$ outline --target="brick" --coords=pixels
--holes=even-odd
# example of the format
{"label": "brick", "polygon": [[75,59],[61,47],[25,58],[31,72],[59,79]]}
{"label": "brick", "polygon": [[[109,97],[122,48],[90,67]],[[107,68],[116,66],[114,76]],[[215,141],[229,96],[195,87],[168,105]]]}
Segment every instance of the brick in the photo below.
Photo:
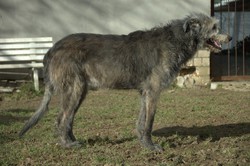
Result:
{"label": "brick", "polygon": [[193,58],[187,62],[186,65],[189,66],[195,66],[194,63],[194,59]]}
{"label": "brick", "polygon": [[210,66],[210,58],[202,58],[202,66]]}
{"label": "brick", "polygon": [[202,66],[202,58],[194,58],[194,66]]}
{"label": "brick", "polygon": [[210,76],[201,76],[200,79],[202,80],[202,84],[205,85],[206,85],[211,82]]}
{"label": "brick", "polygon": [[210,51],[206,50],[198,50],[197,55],[197,57],[203,58],[204,57],[210,57]]}
{"label": "brick", "polygon": [[209,78],[210,74],[210,67],[196,67],[196,70],[199,76],[208,76]]}
{"label": "brick", "polygon": [[211,81],[209,76],[201,76],[199,77],[195,77],[195,84],[198,85],[208,85]]}

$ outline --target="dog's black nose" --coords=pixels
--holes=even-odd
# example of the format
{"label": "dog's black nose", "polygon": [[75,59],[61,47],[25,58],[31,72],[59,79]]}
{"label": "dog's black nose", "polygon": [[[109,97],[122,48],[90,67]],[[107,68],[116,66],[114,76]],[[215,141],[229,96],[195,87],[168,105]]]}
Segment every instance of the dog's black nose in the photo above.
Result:
{"label": "dog's black nose", "polygon": [[232,39],[232,37],[230,35],[228,39],[229,39],[230,42]]}

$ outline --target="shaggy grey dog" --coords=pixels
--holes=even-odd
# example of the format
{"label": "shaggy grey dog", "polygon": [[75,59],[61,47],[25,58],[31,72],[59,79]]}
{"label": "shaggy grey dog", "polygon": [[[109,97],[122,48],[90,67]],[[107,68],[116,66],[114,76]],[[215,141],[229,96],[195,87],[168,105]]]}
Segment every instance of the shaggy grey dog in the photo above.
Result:
{"label": "shaggy grey dog", "polygon": [[[37,123],[44,113],[48,110],[48,106],[52,93],[57,92],[61,98],[61,112],[58,117],[57,122],[58,130],[62,145],[67,147],[79,145],[72,131],[74,116],[85,97],[89,88],[114,88],[137,89],[141,96],[141,108],[137,124],[138,137],[142,145],[151,150],[162,151],[162,147],[153,143],[151,138],[151,134],[156,108],[157,101],[162,90],[170,85],[180,71],[181,66],[194,56],[197,50],[207,47],[216,51],[221,50],[221,45],[218,39],[218,20],[203,14],[191,14],[184,19],[174,20],[162,27],[156,27],[150,30],[140,31],[136,31],[126,35],[111,35],[89,34],[82,33],[70,35],[57,42],[47,53],[44,58],[45,86],[45,92],[43,100],[40,106],[36,112],[25,125],[19,134],[21,136]],[[231,38],[227,35],[222,35],[223,42],[228,42]]]}

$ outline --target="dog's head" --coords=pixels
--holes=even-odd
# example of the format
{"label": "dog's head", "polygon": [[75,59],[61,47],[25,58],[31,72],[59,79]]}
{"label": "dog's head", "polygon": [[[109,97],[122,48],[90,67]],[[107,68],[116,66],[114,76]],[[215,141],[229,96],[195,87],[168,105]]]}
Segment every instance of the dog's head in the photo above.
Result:
{"label": "dog's head", "polygon": [[229,43],[232,39],[232,37],[226,34],[216,34],[205,43],[205,47],[209,49],[212,52],[217,53],[221,51],[222,49],[222,44],[225,43],[223,44]]}
{"label": "dog's head", "polygon": [[196,13],[191,15],[186,18],[183,27],[183,29],[186,34],[190,35],[196,39],[197,40],[198,40],[201,45],[198,47],[203,48],[209,48],[210,51],[215,52],[220,52],[222,49],[222,43],[227,43],[231,41],[232,37],[226,34],[220,34],[219,31],[219,27],[218,22],[220,21],[215,18],[211,17],[210,17],[204,14],[198,13]]}

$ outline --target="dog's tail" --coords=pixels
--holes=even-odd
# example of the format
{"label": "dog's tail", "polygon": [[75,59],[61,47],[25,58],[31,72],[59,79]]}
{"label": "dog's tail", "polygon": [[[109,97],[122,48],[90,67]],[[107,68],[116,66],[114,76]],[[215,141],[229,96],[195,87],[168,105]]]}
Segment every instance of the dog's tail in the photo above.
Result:
{"label": "dog's tail", "polygon": [[53,91],[52,85],[50,85],[46,84],[45,89],[45,91],[44,96],[39,108],[37,110],[33,115],[26,123],[22,129],[19,134],[19,137],[21,137],[31,128],[36,124],[37,124],[37,123],[47,111],[48,109],[48,105],[51,99],[51,98]]}

